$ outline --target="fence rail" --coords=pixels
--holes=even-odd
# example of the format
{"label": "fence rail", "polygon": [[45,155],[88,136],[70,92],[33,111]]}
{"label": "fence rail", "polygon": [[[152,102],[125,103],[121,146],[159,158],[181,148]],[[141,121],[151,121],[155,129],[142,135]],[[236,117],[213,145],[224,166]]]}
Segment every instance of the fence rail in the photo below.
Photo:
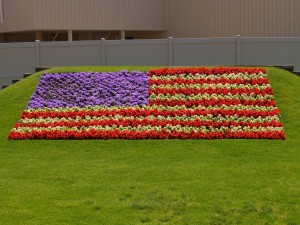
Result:
{"label": "fence rail", "polygon": [[267,38],[247,37],[235,36],[237,37],[217,38],[179,39],[175,38],[146,40],[120,40],[112,41],[108,40],[65,42],[41,42],[37,41],[34,43],[4,43],[0,44],[0,85],[9,80],[21,77],[23,73],[30,73],[34,72],[35,68],[41,66],[47,67],[64,66],[80,66],[88,65],[111,66],[134,65],[179,66],[226,65],[224,66],[240,65],[284,65],[289,64],[295,66],[295,71],[300,71],[300,37],[290,38],[286,37],[280,38]]}

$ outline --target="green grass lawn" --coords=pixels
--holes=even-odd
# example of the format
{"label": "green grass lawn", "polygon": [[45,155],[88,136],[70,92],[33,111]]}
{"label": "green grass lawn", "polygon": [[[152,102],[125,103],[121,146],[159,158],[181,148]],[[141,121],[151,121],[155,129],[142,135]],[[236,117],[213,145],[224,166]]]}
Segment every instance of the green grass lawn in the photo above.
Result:
{"label": "green grass lawn", "polygon": [[[226,224],[284,224],[293,225],[300,224],[300,77],[280,69],[267,68],[269,79],[274,89],[276,102],[281,112],[287,139],[283,141],[277,140],[156,140],[135,141],[123,140],[54,141],[44,140],[8,141],[6,138],[10,130],[18,120],[36,86],[41,73],[36,74],[0,91],[0,225],[27,225],[112,224],[205,224],[209,225]],[[73,67],[71,68],[56,68],[49,71],[117,71],[121,69],[148,70],[150,67]]]}

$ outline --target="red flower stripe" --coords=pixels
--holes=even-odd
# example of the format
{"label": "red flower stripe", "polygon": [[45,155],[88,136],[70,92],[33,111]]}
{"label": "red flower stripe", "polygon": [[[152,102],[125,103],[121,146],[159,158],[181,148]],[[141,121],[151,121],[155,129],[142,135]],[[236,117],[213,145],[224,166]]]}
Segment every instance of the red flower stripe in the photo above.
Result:
{"label": "red flower stripe", "polygon": [[184,84],[201,84],[199,85],[208,84],[243,84],[248,85],[246,84],[255,85],[264,85],[269,84],[269,82],[267,78],[249,79],[249,80],[238,78],[230,80],[231,79],[224,78],[220,78],[210,79],[212,78],[206,79],[203,78],[199,79],[192,79],[176,78],[168,80],[164,80],[158,79],[160,80],[151,79],[150,77],[149,81],[149,85],[165,85]]}
{"label": "red flower stripe", "polygon": [[221,99],[217,99],[211,98],[211,99],[191,100],[170,100],[166,99],[160,100],[162,99],[149,100],[149,104],[150,106],[154,105],[173,106],[179,106],[184,105],[189,108],[190,107],[197,106],[199,105],[208,107],[209,106],[216,106],[214,105],[220,106],[224,105],[228,106],[233,105],[242,105],[246,106],[247,105],[268,106],[276,106],[276,104],[274,100],[270,100],[266,99],[262,100],[246,100],[240,99],[242,100],[236,99],[224,99],[226,100]]}
{"label": "red flower stripe", "polygon": [[23,133],[12,131],[9,135],[9,139],[75,139],[213,139],[234,138],[245,139],[243,138],[260,139],[260,138],[267,139],[285,139],[285,134],[281,131],[273,131],[275,132],[261,131],[255,132],[241,131],[233,132],[227,129],[226,133],[220,132],[211,132],[207,133],[200,131],[195,132],[187,133],[183,131],[175,131],[169,132],[165,129],[160,132],[152,130],[140,132],[136,131],[121,131],[120,129],[116,129],[112,131],[108,130],[107,131],[99,130],[95,130],[76,132],[78,131],[34,131]]}
{"label": "red flower stripe", "polygon": [[223,126],[228,127],[235,126],[233,127],[243,126],[241,127],[249,126],[250,128],[257,127],[282,127],[282,123],[275,121],[270,121],[261,123],[255,122],[256,123],[250,122],[246,122],[238,121],[240,122],[230,121],[211,121],[213,120],[201,121],[200,119],[196,119],[189,121],[183,121],[172,119],[157,120],[157,119],[153,120],[147,118],[141,119],[125,119],[122,118],[118,119],[106,119],[100,120],[96,119],[92,119],[88,121],[60,121],[50,122],[28,123],[24,123],[20,122],[15,125],[15,128],[26,127],[40,127],[42,128],[62,126],[71,127],[77,127],[102,126],[109,126],[116,125],[118,128],[119,126],[128,127],[126,126],[136,127],[140,125],[143,126],[151,125],[152,126],[157,126],[165,127],[169,125],[177,126],[175,125],[188,126],[199,127],[203,126],[208,128],[210,127],[219,128]]}
{"label": "red flower stripe", "polygon": [[198,68],[174,68],[170,69],[166,68],[154,70],[150,70],[149,72],[149,76],[157,75],[155,76],[162,76],[180,74],[193,74],[191,75],[198,74],[212,75],[225,74],[232,74],[232,73],[236,74],[240,73],[257,74],[261,73],[266,74],[266,70],[263,68],[245,68],[229,67],[225,67],[209,68],[202,67]]}
{"label": "red flower stripe", "polygon": [[246,88],[237,88],[239,89],[233,88],[223,88],[225,89],[219,88],[184,88],[180,89],[174,88],[164,88],[158,87],[154,89],[150,89],[149,94],[165,94],[163,95],[172,94],[170,95],[181,94],[188,95],[195,94],[193,95],[202,94],[211,94],[209,95],[215,94],[219,95],[222,94],[227,95],[230,93],[234,95],[239,94],[239,95],[243,94],[250,95],[254,93],[256,95],[273,95],[273,92],[271,87],[267,87],[267,88],[261,90],[257,88],[252,89]]}
{"label": "red flower stripe", "polygon": [[109,109],[93,111],[80,110],[80,111],[61,112],[53,111],[35,111],[31,112],[27,111],[24,111],[21,117],[22,119],[29,118],[27,119],[38,118],[72,118],[74,119],[78,117],[83,118],[87,116],[94,117],[99,117],[104,116],[109,117],[113,117],[117,115],[124,116],[132,116],[137,117],[144,116],[148,116],[152,115],[156,117],[161,115],[165,117],[170,116],[172,117],[177,116],[181,116],[185,115],[189,117],[193,115],[200,116],[205,116],[209,115],[226,117],[224,116],[234,116],[236,115],[241,117],[243,116],[248,117],[252,116],[256,118],[260,117],[264,118],[268,116],[272,116],[279,115],[280,113],[277,107],[269,111],[249,110],[231,110],[215,109],[217,110],[199,109],[173,110],[144,109],[140,108],[133,109],[131,108],[124,108],[120,109],[109,110]]}

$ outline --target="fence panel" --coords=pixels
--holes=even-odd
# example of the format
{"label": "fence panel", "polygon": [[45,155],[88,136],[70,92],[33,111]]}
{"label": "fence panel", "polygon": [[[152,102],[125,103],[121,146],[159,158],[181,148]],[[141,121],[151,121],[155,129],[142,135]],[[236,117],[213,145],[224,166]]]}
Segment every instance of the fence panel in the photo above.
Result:
{"label": "fence panel", "polygon": [[10,43],[8,44],[0,44],[0,90],[3,84],[10,83],[12,79],[17,79],[22,78],[24,72],[33,73],[35,69],[35,47],[34,43]]}
{"label": "fence panel", "polygon": [[214,65],[236,65],[237,57],[236,50],[236,38],[214,38],[210,39],[173,39],[173,65],[178,66],[191,66]]}
{"label": "fence panel", "polygon": [[94,66],[101,65],[101,41],[79,41],[77,42],[40,42],[40,57],[39,66],[53,67],[58,66],[88,66],[86,65]]}
{"label": "fence panel", "polygon": [[112,66],[133,65],[146,65],[150,66],[153,65],[164,66],[168,65],[168,40],[123,40],[121,41],[107,41],[105,46],[106,50],[106,65]]}
{"label": "fence panel", "polygon": [[300,71],[300,38],[241,38],[241,46],[242,58],[241,60],[243,65],[285,65],[290,64],[295,66],[295,71]]}

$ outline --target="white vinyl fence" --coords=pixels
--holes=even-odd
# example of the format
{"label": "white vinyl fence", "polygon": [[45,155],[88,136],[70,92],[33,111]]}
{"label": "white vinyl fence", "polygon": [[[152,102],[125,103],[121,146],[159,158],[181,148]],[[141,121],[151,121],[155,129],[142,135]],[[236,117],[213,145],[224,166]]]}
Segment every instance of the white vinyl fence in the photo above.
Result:
{"label": "white vinyl fence", "polygon": [[236,36],[238,37],[220,38],[178,39],[174,38],[147,40],[118,40],[112,41],[108,40],[90,41],[58,42],[41,42],[37,41],[33,43],[4,43],[0,44],[0,86],[14,79],[23,77],[23,73],[33,73],[36,67],[75,66],[93,65],[104,66],[140,65],[173,66],[187,66],[220,65],[228,66],[239,65],[295,65],[295,71],[300,71],[300,37],[290,38],[285,37],[281,38],[268,38],[244,37]]}

